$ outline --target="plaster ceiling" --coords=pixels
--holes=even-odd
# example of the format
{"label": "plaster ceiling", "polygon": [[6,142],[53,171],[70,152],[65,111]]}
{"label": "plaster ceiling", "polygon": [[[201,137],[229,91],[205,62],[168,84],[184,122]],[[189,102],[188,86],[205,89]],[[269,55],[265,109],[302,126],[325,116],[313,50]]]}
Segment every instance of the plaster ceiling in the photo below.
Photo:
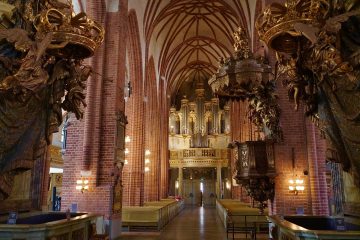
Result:
{"label": "plaster ceiling", "polygon": [[170,92],[172,93],[176,92],[184,81],[201,80],[207,80],[211,74],[217,70],[219,57],[224,56],[230,56],[233,52],[233,41],[232,34],[239,25],[245,28],[249,36],[252,36],[253,30],[253,22],[256,4],[256,0],[149,0],[145,9],[143,23],[145,38],[149,47],[149,56],[153,56],[156,63],[159,75],[166,79]]}
{"label": "plaster ceiling", "polygon": [[[260,5],[264,4],[264,0],[128,0],[128,10],[134,9],[136,11],[139,25],[140,40],[143,52],[147,52],[147,55],[143,55],[145,62],[153,56],[155,64],[157,79],[161,78],[165,80],[171,95],[176,92],[184,81],[201,80],[207,80],[211,74],[217,70],[219,57],[224,56],[230,56],[233,52],[233,41],[232,34],[238,26],[242,26],[251,38],[254,36],[254,24],[256,8]],[[86,0],[73,0],[74,8],[79,11],[86,11]],[[119,0],[105,0],[107,9]]]}

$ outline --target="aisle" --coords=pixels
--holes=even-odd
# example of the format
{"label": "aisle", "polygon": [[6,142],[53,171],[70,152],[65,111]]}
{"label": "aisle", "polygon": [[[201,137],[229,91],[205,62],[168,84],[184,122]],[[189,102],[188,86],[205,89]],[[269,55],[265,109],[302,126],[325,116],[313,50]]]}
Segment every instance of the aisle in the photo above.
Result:
{"label": "aisle", "polygon": [[210,208],[196,207],[190,208],[190,207],[184,209],[180,214],[161,231],[161,233],[143,234],[135,234],[138,236],[125,236],[120,239],[128,240],[226,240],[226,232],[224,228],[217,215],[215,208]]}

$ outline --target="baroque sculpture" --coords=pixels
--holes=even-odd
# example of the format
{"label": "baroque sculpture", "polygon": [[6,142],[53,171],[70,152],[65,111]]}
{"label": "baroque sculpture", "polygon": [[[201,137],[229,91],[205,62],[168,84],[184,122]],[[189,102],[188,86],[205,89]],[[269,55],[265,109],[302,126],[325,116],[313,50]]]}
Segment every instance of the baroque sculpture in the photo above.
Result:
{"label": "baroque sculpture", "polygon": [[257,57],[251,52],[248,38],[244,29],[240,27],[233,33],[235,54],[227,59],[220,58],[220,66],[218,70],[208,82],[217,96],[226,100],[247,100],[249,117],[252,122],[265,136],[265,140],[251,141],[247,141],[243,143],[236,142],[229,144],[229,148],[233,148],[236,168],[236,176],[233,178],[246,189],[249,196],[258,202],[258,207],[263,215],[268,200],[273,200],[274,196],[274,179],[276,175],[273,154],[273,144],[277,141],[282,141],[282,132],[279,124],[280,110],[275,92],[275,82],[271,68],[266,60],[263,56]]}
{"label": "baroque sculpture", "polygon": [[51,134],[57,131],[59,126],[62,122],[62,110],[74,113],[78,119],[83,117],[83,106],[86,106],[84,91],[87,79],[91,73],[91,68],[83,64],[82,60],[93,55],[94,51],[102,43],[104,36],[104,30],[100,25],[87,17],[85,13],[75,14],[70,3],[65,3],[54,0],[44,0],[10,1],[0,0],[0,6],[6,6],[10,11],[3,13],[0,19],[0,183],[0,200],[6,199],[11,192],[15,173],[33,168],[35,160],[45,157],[46,145],[50,144]]}
{"label": "baroque sculpture", "polygon": [[300,101],[304,102],[306,109],[306,115],[311,117],[327,139],[327,159],[332,161],[341,162],[345,171],[351,171],[358,186],[360,186],[360,82],[359,76],[360,64],[360,2],[356,0],[287,0],[284,5],[273,3],[265,9],[264,13],[260,15],[256,22],[256,27],[260,37],[268,46],[276,51],[277,60],[276,67],[276,79],[283,78],[283,84],[288,88],[289,98],[294,100],[296,111],[299,107]]}
{"label": "baroque sculpture", "polygon": [[249,117],[256,126],[265,133],[266,138],[276,141],[282,141],[282,135],[279,123],[280,108],[277,103],[277,96],[275,93],[275,83],[272,78],[271,67],[267,64],[267,60],[262,57],[255,58],[250,50],[249,41],[244,29],[240,27],[233,33],[235,54],[225,60],[222,56],[219,60],[219,70],[210,78],[209,83],[216,95],[225,100],[249,100]]}

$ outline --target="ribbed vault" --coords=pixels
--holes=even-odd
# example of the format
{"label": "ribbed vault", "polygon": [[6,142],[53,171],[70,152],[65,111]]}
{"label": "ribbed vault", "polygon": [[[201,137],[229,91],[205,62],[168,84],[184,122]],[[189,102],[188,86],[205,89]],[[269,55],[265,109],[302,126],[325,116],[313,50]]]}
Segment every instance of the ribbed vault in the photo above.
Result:
{"label": "ribbed vault", "polygon": [[252,35],[251,18],[251,13],[250,9],[255,7],[256,1],[252,0],[161,0],[149,0],[145,10],[144,22],[143,23],[145,36],[149,52],[148,53],[154,57],[159,75],[167,81],[168,90],[172,94],[176,92],[180,86],[182,82],[197,79],[201,80],[208,79],[211,74],[215,72],[218,66],[218,60],[220,56],[229,56],[233,51],[233,41],[232,34],[238,26],[242,26],[250,36]]}

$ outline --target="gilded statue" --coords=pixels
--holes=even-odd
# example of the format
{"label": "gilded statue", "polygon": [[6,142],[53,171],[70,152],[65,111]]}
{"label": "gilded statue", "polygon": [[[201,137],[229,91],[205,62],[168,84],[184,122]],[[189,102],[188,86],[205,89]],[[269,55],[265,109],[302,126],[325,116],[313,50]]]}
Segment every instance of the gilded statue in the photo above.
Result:
{"label": "gilded statue", "polygon": [[243,58],[247,59],[250,55],[250,50],[249,41],[246,33],[243,28],[239,26],[235,32],[233,33],[234,43],[235,57],[242,59]]}
{"label": "gilded statue", "polygon": [[0,182],[5,182],[0,187],[0,200],[6,199],[11,192],[14,176],[19,172],[33,168],[36,163],[45,157],[47,146],[50,142],[52,133],[57,132],[59,127],[63,120],[63,110],[73,113],[78,119],[82,117],[85,105],[85,93],[86,81],[92,72],[90,67],[84,65],[82,60],[92,55],[95,49],[101,44],[104,33],[102,27],[90,19],[83,12],[77,15],[73,13],[71,4],[53,0],[34,0],[30,1],[17,1],[12,5],[13,1],[4,2],[13,8],[12,13],[7,15],[6,27],[0,28],[0,166]]}
{"label": "gilded statue", "polygon": [[245,32],[243,28],[239,26],[237,30],[233,33],[234,39],[234,49],[236,52],[242,50],[246,47],[248,46],[248,39]]}
{"label": "gilded statue", "polygon": [[274,141],[282,141],[282,133],[279,124],[279,120],[280,110],[275,92],[275,82],[268,76],[272,75],[271,69],[265,56],[255,53],[250,50],[249,39],[243,27],[238,27],[233,34],[235,55],[226,58],[220,57],[219,62],[219,67],[216,73],[210,78],[208,82],[215,94],[221,98],[227,100],[233,100],[242,101],[247,100],[249,104],[249,109],[248,113],[250,119],[261,132],[265,133],[265,138]]}
{"label": "gilded statue", "polygon": [[352,172],[357,185],[360,186],[360,104],[360,6],[360,1],[354,0],[337,0],[331,1],[319,0],[287,0],[285,5],[273,4],[266,8],[265,12],[257,19],[256,26],[261,39],[277,52],[277,69],[279,77],[285,82],[290,94],[294,98],[297,110],[301,99],[305,104],[306,114],[314,120],[327,140],[327,149],[326,154],[327,160],[341,162],[344,170]]}
{"label": "gilded statue", "polygon": [[299,74],[298,75],[296,63],[297,65],[297,58],[294,56],[290,56],[290,57],[286,59],[283,54],[276,52],[276,57],[277,61],[275,65],[275,78],[276,80],[285,75],[283,82],[283,85],[287,86],[289,98],[294,100],[295,106],[295,110],[298,110],[301,93],[303,90],[304,92],[304,87],[302,83],[301,84],[302,79],[300,75]]}

